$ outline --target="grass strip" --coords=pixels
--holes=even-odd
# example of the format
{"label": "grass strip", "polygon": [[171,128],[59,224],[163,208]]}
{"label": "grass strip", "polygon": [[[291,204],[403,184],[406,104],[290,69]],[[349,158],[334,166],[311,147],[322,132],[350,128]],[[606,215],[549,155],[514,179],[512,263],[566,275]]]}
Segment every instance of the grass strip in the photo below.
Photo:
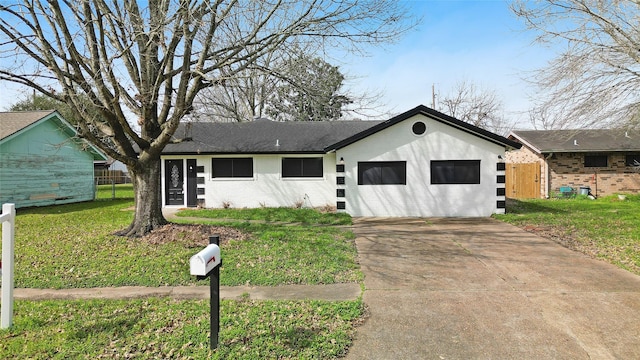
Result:
{"label": "grass strip", "polygon": [[278,208],[233,209],[235,208],[221,209],[190,209],[178,211],[177,216],[184,217],[194,217],[201,218],[222,219],[255,220],[260,221],[298,223],[306,225],[351,225],[352,221],[350,215],[346,213],[321,212],[315,209],[303,208],[292,208],[280,207]]}
{"label": "grass strip", "polygon": [[96,185],[96,199],[133,199],[134,197],[134,193],[132,184],[108,184],[104,185]]}
{"label": "grass strip", "polygon": [[621,200],[616,196],[605,197],[594,200],[583,197],[572,199],[556,199],[510,200],[507,209],[507,214],[494,216],[498,219],[555,240],[570,248],[604,260],[636,274],[640,275],[640,195],[627,195],[625,200]]}
{"label": "grass strip", "polygon": [[173,300],[166,297],[134,300],[31,301],[16,301],[14,325],[10,330],[0,330],[0,359],[130,358],[147,359],[171,358],[194,359],[327,359],[343,357],[352,341],[356,323],[363,314],[363,305],[360,300],[337,302],[315,301],[239,301],[223,300],[220,305],[221,325],[218,350],[209,350],[209,308],[207,300]]}

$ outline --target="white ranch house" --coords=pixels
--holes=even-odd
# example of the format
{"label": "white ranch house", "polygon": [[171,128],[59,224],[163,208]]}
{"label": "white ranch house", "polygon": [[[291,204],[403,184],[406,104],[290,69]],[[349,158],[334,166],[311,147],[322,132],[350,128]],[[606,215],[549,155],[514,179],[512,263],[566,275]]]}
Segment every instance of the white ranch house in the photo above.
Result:
{"label": "white ranch house", "polygon": [[520,147],[518,143],[423,106],[418,107],[385,121],[276,122],[263,119],[244,123],[183,123],[176,133],[174,141],[165,148],[162,155],[162,194],[164,207],[190,207],[199,206],[213,208],[229,205],[238,208],[293,206],[300,203],[316,207],[331,205],[354,216],[463,217],[482,217],[505,212],[505,166],[503,161],[505,150]]}

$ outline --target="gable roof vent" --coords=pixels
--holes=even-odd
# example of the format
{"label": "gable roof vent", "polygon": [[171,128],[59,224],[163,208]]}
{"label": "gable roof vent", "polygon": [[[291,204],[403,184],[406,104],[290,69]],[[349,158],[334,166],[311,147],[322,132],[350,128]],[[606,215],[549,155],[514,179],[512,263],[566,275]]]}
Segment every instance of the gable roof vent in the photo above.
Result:
{"label": "gable roof vent", "polygon": [[576,139],[574,139],[574,143],[573,144],[574,146],[578,146],[578,143]]}

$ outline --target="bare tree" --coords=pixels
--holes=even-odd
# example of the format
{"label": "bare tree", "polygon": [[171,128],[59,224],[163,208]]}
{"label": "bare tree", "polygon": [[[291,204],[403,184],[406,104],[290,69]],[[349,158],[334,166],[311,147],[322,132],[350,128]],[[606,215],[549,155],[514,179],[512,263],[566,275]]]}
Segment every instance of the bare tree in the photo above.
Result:
{"label": "bare tree", "polygon": [[609,1],[593,0],[546,0],[542,1],[517,1],[511,5],[513,12],[525,22],[528,28],[536,32],[540,43],[556,45],[565,49],[531,79],[542,91],[538,112],[554,115],[557,119],[546,118],[544,126],[565,127],[602,127],[614,125],[638,126],[640,122],[640,51],[640,34],[639,30],[640,4],[636,1],[613,0]]}
{"label": "bare tree", "polygon": [[[335,120],[342,116],[343,106],[350,103],[350,98],[341,92],[344,78],[338,68],[315,56],[300,49],[294,48],[285,53],[273,52],[257,60],[255,64],[245,69],[234,78],[226,80],[223,87],[213,87],[202,91],[198,99],[198,105],[194,105],[194,113],[190,116],[202,121],[241,122],[250,121],[255,118],[266,117],[279,121],[298,120]],[[277,73],[271,69],[278,69]]]}
{"label": "bare tree", "polygon": [[124,163],[132,176],[135,195],[135,216],[130,226],[120,234],[130,236],[140,236],[167,222],[161,213],[160,182],[160,154],[176,130],[180,121],[192,108],[194,99],[202,89],[224,85],[225,81],[235,77],[268,53],[284,49],[292,42],[313,42],[319,47],[339,47],[353,51],[363,51],[367,46],[395,40],[415,24],[402,5],[394,0],[290,0],[268,1],[236,0],[151,0],[147,3],[133,0],[17,0],[0,4],[0,55],[2,59],[0,79],[24,85],[69,105],[78,121],[79,134],[100,148],[108,155]]}
{"label": "bare tree", "polygon": [[450,93],[441,97],[439,104],[439,111],[461,120],[490,131],[500,134],[505,134],[512,128],[503,115],[503,105],[495,91],[479,88],[473,83],[465,80],[458,82]]}
{"label": "bare tree", "polygon": [[188,118],[195,121],[243,122],[266,116],[267,100],[276,90],[277,85],[280,80],[269,70],[279,68],[282,54],[279,50],[266,54],[258,59],[251,65],[232,77],[226,77],[223,86],[210,87],[200,92],[195,100],[192,111]]}
{"label": "bare tree", "polygon": [[547,101],[539,104],[535,104],[528,112],[531,125],[534,129],[549,130],[554,130],[575,128],[577,126],[567,114],[567,109],[561,106],[555,106]]}

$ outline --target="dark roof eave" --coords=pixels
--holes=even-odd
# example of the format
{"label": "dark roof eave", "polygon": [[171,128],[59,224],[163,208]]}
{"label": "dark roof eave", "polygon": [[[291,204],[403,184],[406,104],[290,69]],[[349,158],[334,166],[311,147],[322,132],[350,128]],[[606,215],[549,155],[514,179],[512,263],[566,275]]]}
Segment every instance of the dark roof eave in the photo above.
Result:
{"label": "dark roof eave", "polygon": [[235,152],[226,152],[204,151],[199,152],[185,151],[179,152],[162,152],[162,156],[169,155],[206,155],[204,156],[211,155],[267,155],[288,154],[286,155],[295,154],[313,154],[318,155],[322,154],[326,154],[329,152],[321,151],[257,151],[249,152],[251,151]]}
{"label": "dark roof eave", "polygon": [[581,149],[577,150],[559,149],[556,150],[552,149],[546,149],[540,151],[541,154],[560,153],[602,153],[625,152],[640,152],[640,148],[629,148],[625,149]]}
{"label": "dark roof eave", "polygon": [[[629,152],[636,152],[640,151],[640,143],[628,141],[629,136],[624,131],[625,137],[621,136],[622,131],[618,129],[570,129],[566,130],[515,130],[510,133],[509,137],[522,143],[533,151],[538,154],[563,153],[596,153]],[[551,137],[556,137],[550,141]],[[579,144],[576,144],[576,139]]]}
{"label": "dark roof eave", "polygon": [[519,143],[475,126],[434,110],[423,105],[420,105],[412,109],[374,126],[350,137],[324,148],[327,152],[336,150],[345,147],[395,124],[402,121],[419,114],[422,114],[428,117],[489,141],[497,145],[510,148],[518,149],[523,145]]}

